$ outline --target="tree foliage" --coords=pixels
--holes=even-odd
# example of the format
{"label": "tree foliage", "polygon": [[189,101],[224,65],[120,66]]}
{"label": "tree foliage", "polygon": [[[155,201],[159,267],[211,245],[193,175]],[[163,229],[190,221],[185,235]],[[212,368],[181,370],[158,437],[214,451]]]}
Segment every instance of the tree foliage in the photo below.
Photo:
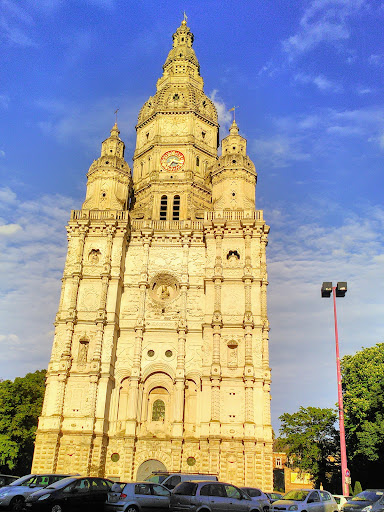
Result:
{"label": "tree foliage", "polygon": [[343,396],[345,415],[345,423],[347,439],[347,453],[352,471],[352,478],[362,481],[363,487],[377,485],[381,482],[382,463],[384,455],[384,343],[380,343],[372,347],[365,348],[353,355],[344,356],[341,361]]}
{"label": "tree foliage", "polygon": [[327,489],[333,488],[339,475],[338,464],[334,463],[339,460],[338,449],[338,432],[335,428],[336,413],[333,409],[327,408],[308,407],[306,408],[300,407],[299,411],[293,414],[286,413],[279,417],[281,422],[280,437],[277,446],[285,451],[287,455],[288,466],[311,474],[314,482],[317,487],[322,483]]}
{"label": "tree foliage", "polygon": [[39,416],[41,412],[45,387],[45,369],[32,373],[28,373],[25,377],[17,378],[13,381],[7,380],[0,382],[0,472],[10,472],[21,475],[28,473],[31,467],[34,445],[35,433]]}
{"label": "tree foliage", "polygon": [[355,496],[360,493],[362,492],[362,487],[360,482],[356,480],[353,492],[353,496]]}

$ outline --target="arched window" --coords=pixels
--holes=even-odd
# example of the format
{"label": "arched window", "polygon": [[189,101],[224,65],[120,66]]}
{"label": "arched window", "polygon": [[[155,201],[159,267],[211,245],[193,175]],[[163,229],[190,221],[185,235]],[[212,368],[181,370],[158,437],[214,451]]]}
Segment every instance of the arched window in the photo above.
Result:
{"label": "arched window", "polygon": [[174,196],[173,203],[173,220],[179,220],[180,216],[180,196],[176,195],[178,196]]}
{"label": "arched window", "polygon": [[197,155],[196,160],[196,165],[198,168],[199,164],[199,158]]}
{"label": "arched window", "polygon": [[168,196],[164,195],[161,197],[160,208],[160,220],[166,220],[167,216],[167,197]]}
{"label": "arched window", "polygon": [[152,421],[164,421],[165,417],[165,404],[163,400],[159,399],[158,399],[154,401],[152,409]]}
{"label": "arched window", "polygon": [[117,418],[120,422],[127,419],[127,411],[129,392],[129,379],[125,378],[121,383],[119,391],[119,395],[118,412]]}

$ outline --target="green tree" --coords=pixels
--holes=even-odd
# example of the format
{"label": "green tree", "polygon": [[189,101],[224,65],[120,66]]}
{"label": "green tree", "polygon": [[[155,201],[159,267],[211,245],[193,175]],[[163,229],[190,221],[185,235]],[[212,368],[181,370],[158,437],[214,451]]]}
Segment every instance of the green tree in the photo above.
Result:
{"label": "green tree", "polygon": [[353,496],[354,496],[360,493],[361,491],[362,493],[362,487],[360,482],[356,480],[353,492]]}
{"label": "green tree", "polygon": [[32,460],[34,445],[35,433],[39,416],[41,412],[45,387],[45,369],[32,373],[28,373],[25,377],[17,378],[13,381],[7,380],[0,382],[0,472],[10,472],[21,475],[26,474],[30,471]]}
{"label": "green tree", "polygon": [[332,490],[336,487],[339,476],[339,464],[335,462],[339,460],[338,447],[338,432],[335,428],[336,413],[333,409],[327,408],[308,407],[306,408],[300,407],[299,411],[293,414],[286,413],[279,417],[281,422],[280,437],[277,446],[287,453],[287,465],[292,468],[296,468],[303,472],[311,473],[316,488],[322,483],[326,489]]}
{"label": "green tree", "polygon": [[363,487],[381,485],[382,462],[384,455],[384,343],[380,343],[372,347],[365,348],[353,355],[344,356],[341,361],[343,395],[345,414],[347,453],[353,478],[360,481]]}

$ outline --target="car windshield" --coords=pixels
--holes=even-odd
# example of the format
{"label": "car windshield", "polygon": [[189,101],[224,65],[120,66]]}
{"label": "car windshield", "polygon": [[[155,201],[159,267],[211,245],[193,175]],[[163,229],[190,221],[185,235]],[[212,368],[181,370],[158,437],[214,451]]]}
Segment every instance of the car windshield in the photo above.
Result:
{"label": "car windshield", "polygon": [[31,479],[34,475],[27,475],[22,477],[21,477],[9,484],[11,486],[18,486],[23,485],[26,481]]}
{"label": "car windshield", "polygon": [[297,490],[292,490],[283,496],[281,499],[285,500],[304,501],[308,495],[309,493],[309,491]]}
{"label": "car windshield", "polygon": [[364,500],[365,501],[369,501],[373,502],[377,501],[383,496],[384,492],[382,491],[376,490],[378,491],[372,490],[367,490],[358,494],[352,498],[352,501],[360,501]]}
{"label": "car windshield", "polygon": [[59,489],[64,487],[75,480],[73,477],[68,477],[57,481],[51,484],[47,487],[44,489]]}
{"label": "car windshield", "polygon": [[155,483],[162,483],[168,475],[153,475],[149,477],[145,480],[147,481]]}

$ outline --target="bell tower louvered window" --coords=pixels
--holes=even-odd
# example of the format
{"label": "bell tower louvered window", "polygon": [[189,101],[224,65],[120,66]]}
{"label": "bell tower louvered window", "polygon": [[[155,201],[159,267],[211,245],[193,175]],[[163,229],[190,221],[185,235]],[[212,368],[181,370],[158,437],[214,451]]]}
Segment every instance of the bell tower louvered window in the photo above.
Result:
{"label": "bell tower louvered window", "polygon": [[161,197],[160,208],[160,220],[166,220],[167,218],[167,197],[168,196],[164,195]]}
{"label": "bell tower louvered window", "polygon": [[173,200],[173,220],[179,220],[180,216],[180,196],[176,195]]}

